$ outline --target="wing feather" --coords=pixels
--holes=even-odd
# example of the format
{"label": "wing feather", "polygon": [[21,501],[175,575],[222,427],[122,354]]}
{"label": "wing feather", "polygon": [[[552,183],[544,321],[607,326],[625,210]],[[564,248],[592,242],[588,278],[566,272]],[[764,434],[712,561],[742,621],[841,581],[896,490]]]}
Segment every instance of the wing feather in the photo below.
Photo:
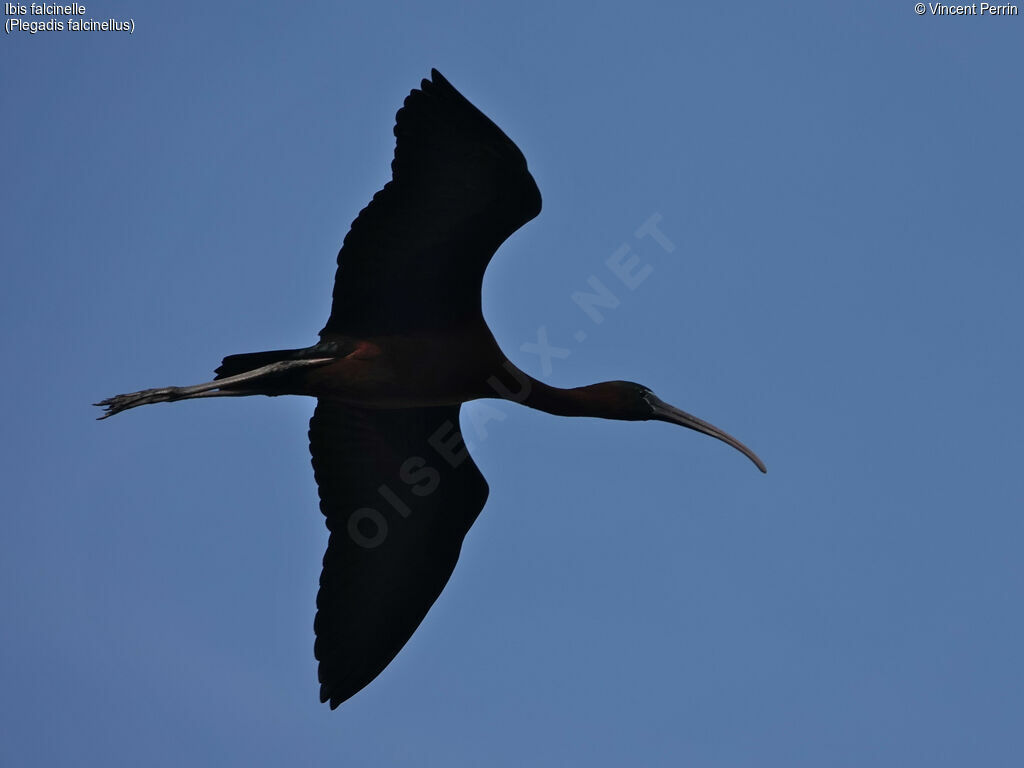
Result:
{"label": "wing feather", "polygon": [[444,588],[456,564],[463,539],[485,503],[488,491],[486,482],[466,451],[459,435],[459,406],[394,410],[369,410],[320,400],[310,423],[310,445],[313,467],[330,536],[324,560],[317,603],[315,656],[319,660],[320,698],[334,708],[372,681],[404,646]]}
{"label": "wing feather", "polygon": [[421,88],[412,91],[395,117],[396,148],[391,179],[354,221],[339,253],[331,315],[321,334],[388,334],[456,327],[480,319],[480,289],[486,265],[503,240],[540,212],[541,197],[520,150],[496,125],[466,99],[435,69],[430,80],[422,80]]}

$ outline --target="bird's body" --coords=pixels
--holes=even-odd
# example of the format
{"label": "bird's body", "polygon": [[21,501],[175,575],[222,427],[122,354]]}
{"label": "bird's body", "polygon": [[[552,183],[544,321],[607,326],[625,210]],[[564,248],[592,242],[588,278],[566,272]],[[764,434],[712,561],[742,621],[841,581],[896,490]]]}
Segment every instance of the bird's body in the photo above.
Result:
{"label": "bird's body", "polygon": [[483,507],[488,487],[465,448],[458,428],[461,403],[496,396],[557,415],[667,421],[713,436],[744,452],[764,472],[763,464],[750,450],[724,432],[659,400],[645,387],[629,382],[608,382],[572,389],[556,389],[523,373],[505,357],[482,317],[479,291],[489,258],[506,238],[541,211],[540,194],[518,147],[435,71],[408,98],[396,117],[393,178],[356,218],[339,254],[332,312],[317,344],[306,348],[234,355],[225,358],[214,380],[200,385],[145,390],[104,400],[105,417],[143,404],[207,397],[262,395],[306,395],[319,400],[309,432],[314,472],[330,534],[317,601],[315,653],[320,663],[321,699],[335,707],[377,676],[412,635],[452,573],[465,535]]}
{"label": "bird's body", "polygon": [[[487,379],[503,366],[505,358],[489,330],[482,324],[474,326],[452,329],[439,333],[381,336],[343,340],[343,344],[353,346],[350,353],[322,367],[313,368],[303,378],[303,391],[292,393],[333,399],[370,408],[402,408],[457,404],[494,395],[488,388]],[[460,360],[459,366],[438,365],[439,361]]]}

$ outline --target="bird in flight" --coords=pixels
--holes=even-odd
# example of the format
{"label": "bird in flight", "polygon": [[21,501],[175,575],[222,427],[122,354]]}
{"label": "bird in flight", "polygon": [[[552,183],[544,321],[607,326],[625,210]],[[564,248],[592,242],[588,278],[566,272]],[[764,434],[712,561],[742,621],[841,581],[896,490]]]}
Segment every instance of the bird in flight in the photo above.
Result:
{"label": "bird in flight", "polygon": [[480,398],[501,398],[556,415],[670,422],[713,437],[744,453],[763,473],[766,467],[752,451],[724,431],[659,399],[647,387],[622,380],[569,389],[554,388],[520,371],[501,351],[481,313],[481,286],[486,266],[501,243],[541,211],[541,195],[518,146],[434,69],[430,78],[410,93],[396,117],[392,178],[356,217],[338,255],[331,313],[317,344],[304,348],[226,356],[211,382],[190,386],[150,389],[103,399],[104,418],[141,405],[205,397],[303,395],[318,398],[308,431],[313,469],[330,537],[323,561],[314,627],[321,700],[334,709],[377,677],[407,642],[450,579],[465,536],[485,504],[489,487],[467,451],[459,429],[460,404]]}

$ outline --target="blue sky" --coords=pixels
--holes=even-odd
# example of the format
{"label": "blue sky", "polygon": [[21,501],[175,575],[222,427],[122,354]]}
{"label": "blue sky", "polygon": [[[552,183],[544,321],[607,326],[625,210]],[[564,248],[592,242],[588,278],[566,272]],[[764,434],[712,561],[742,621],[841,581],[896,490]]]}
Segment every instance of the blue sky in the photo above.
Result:
{"label": "blue sky", "polygon": [[[134,18],[135,33],[9,33],[0,43],[3,255],[0,310],[3,375],[0,697],[3,765],[401,765],[1000,766],[1020,761],[1024,684],[1021,352],[1024,235],[1021,227],[1023,18],[917,16],[911,3],[587,3],[441,4],[305,3],[300,14],[271,3],[87,4],[86,18]],[[224,354],[310,344],[328,315],[335,254],[352,218],[389,176],[394,111],[435,66],[518,142],[545,197],[544,213],[503,246],[484,280],[484,312],[504,350],[527,371],[561,387],[628,378],[740,437],[766,460],[766,477],[723,444],[668,425],[560,419],[501,402],[471,407],[488,434],[463,421],[492,492],[447,589],[406,649],[371,686],[333,713],[317,702],[311,624],[325,532],[305,443],[312,400],[251,398],[152,406],[97,424],[91,402],[122,391],[207,380]],[[595,324],[570,298],[595,276],[615,291],[620,303]],[[624,244],[653,271],[634,291],[617,284],[605,261]],[[540,329],[567,353],[545,374],[530,348]],[[673,249],[634,233],[654,215]]]}

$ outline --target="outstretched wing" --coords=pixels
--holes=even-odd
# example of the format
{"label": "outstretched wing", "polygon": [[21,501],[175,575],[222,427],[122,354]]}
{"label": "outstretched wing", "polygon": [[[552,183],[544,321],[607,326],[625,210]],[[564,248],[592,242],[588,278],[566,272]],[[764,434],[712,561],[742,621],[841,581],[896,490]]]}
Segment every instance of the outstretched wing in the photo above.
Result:
{"label": "outstretched wing", "polygon": [[496,125],[466,99],[435,69],[431,78],[412,91],[395,117],[396,152],[392,165],[393,178],[355,219],[339,253],[331,316],[321,334],[386,334],[456,327],[480,318],[480,292],[483,274],[492,255],[506,238],[541,211],[541,196],[520,150]]}
{"label": "outstretched wing", "polygon": [[459,431],[459,406],[390,410],[372,410],[320,401],[310,423],[310,445],[313,467],[330,536],[324,560],[317,603],[315,656],[319,660],[320,698],[334,708],[372,681],[400,651],[444,588],[456,564],[463,539],[485,503],[489,487],[466,450]]}

